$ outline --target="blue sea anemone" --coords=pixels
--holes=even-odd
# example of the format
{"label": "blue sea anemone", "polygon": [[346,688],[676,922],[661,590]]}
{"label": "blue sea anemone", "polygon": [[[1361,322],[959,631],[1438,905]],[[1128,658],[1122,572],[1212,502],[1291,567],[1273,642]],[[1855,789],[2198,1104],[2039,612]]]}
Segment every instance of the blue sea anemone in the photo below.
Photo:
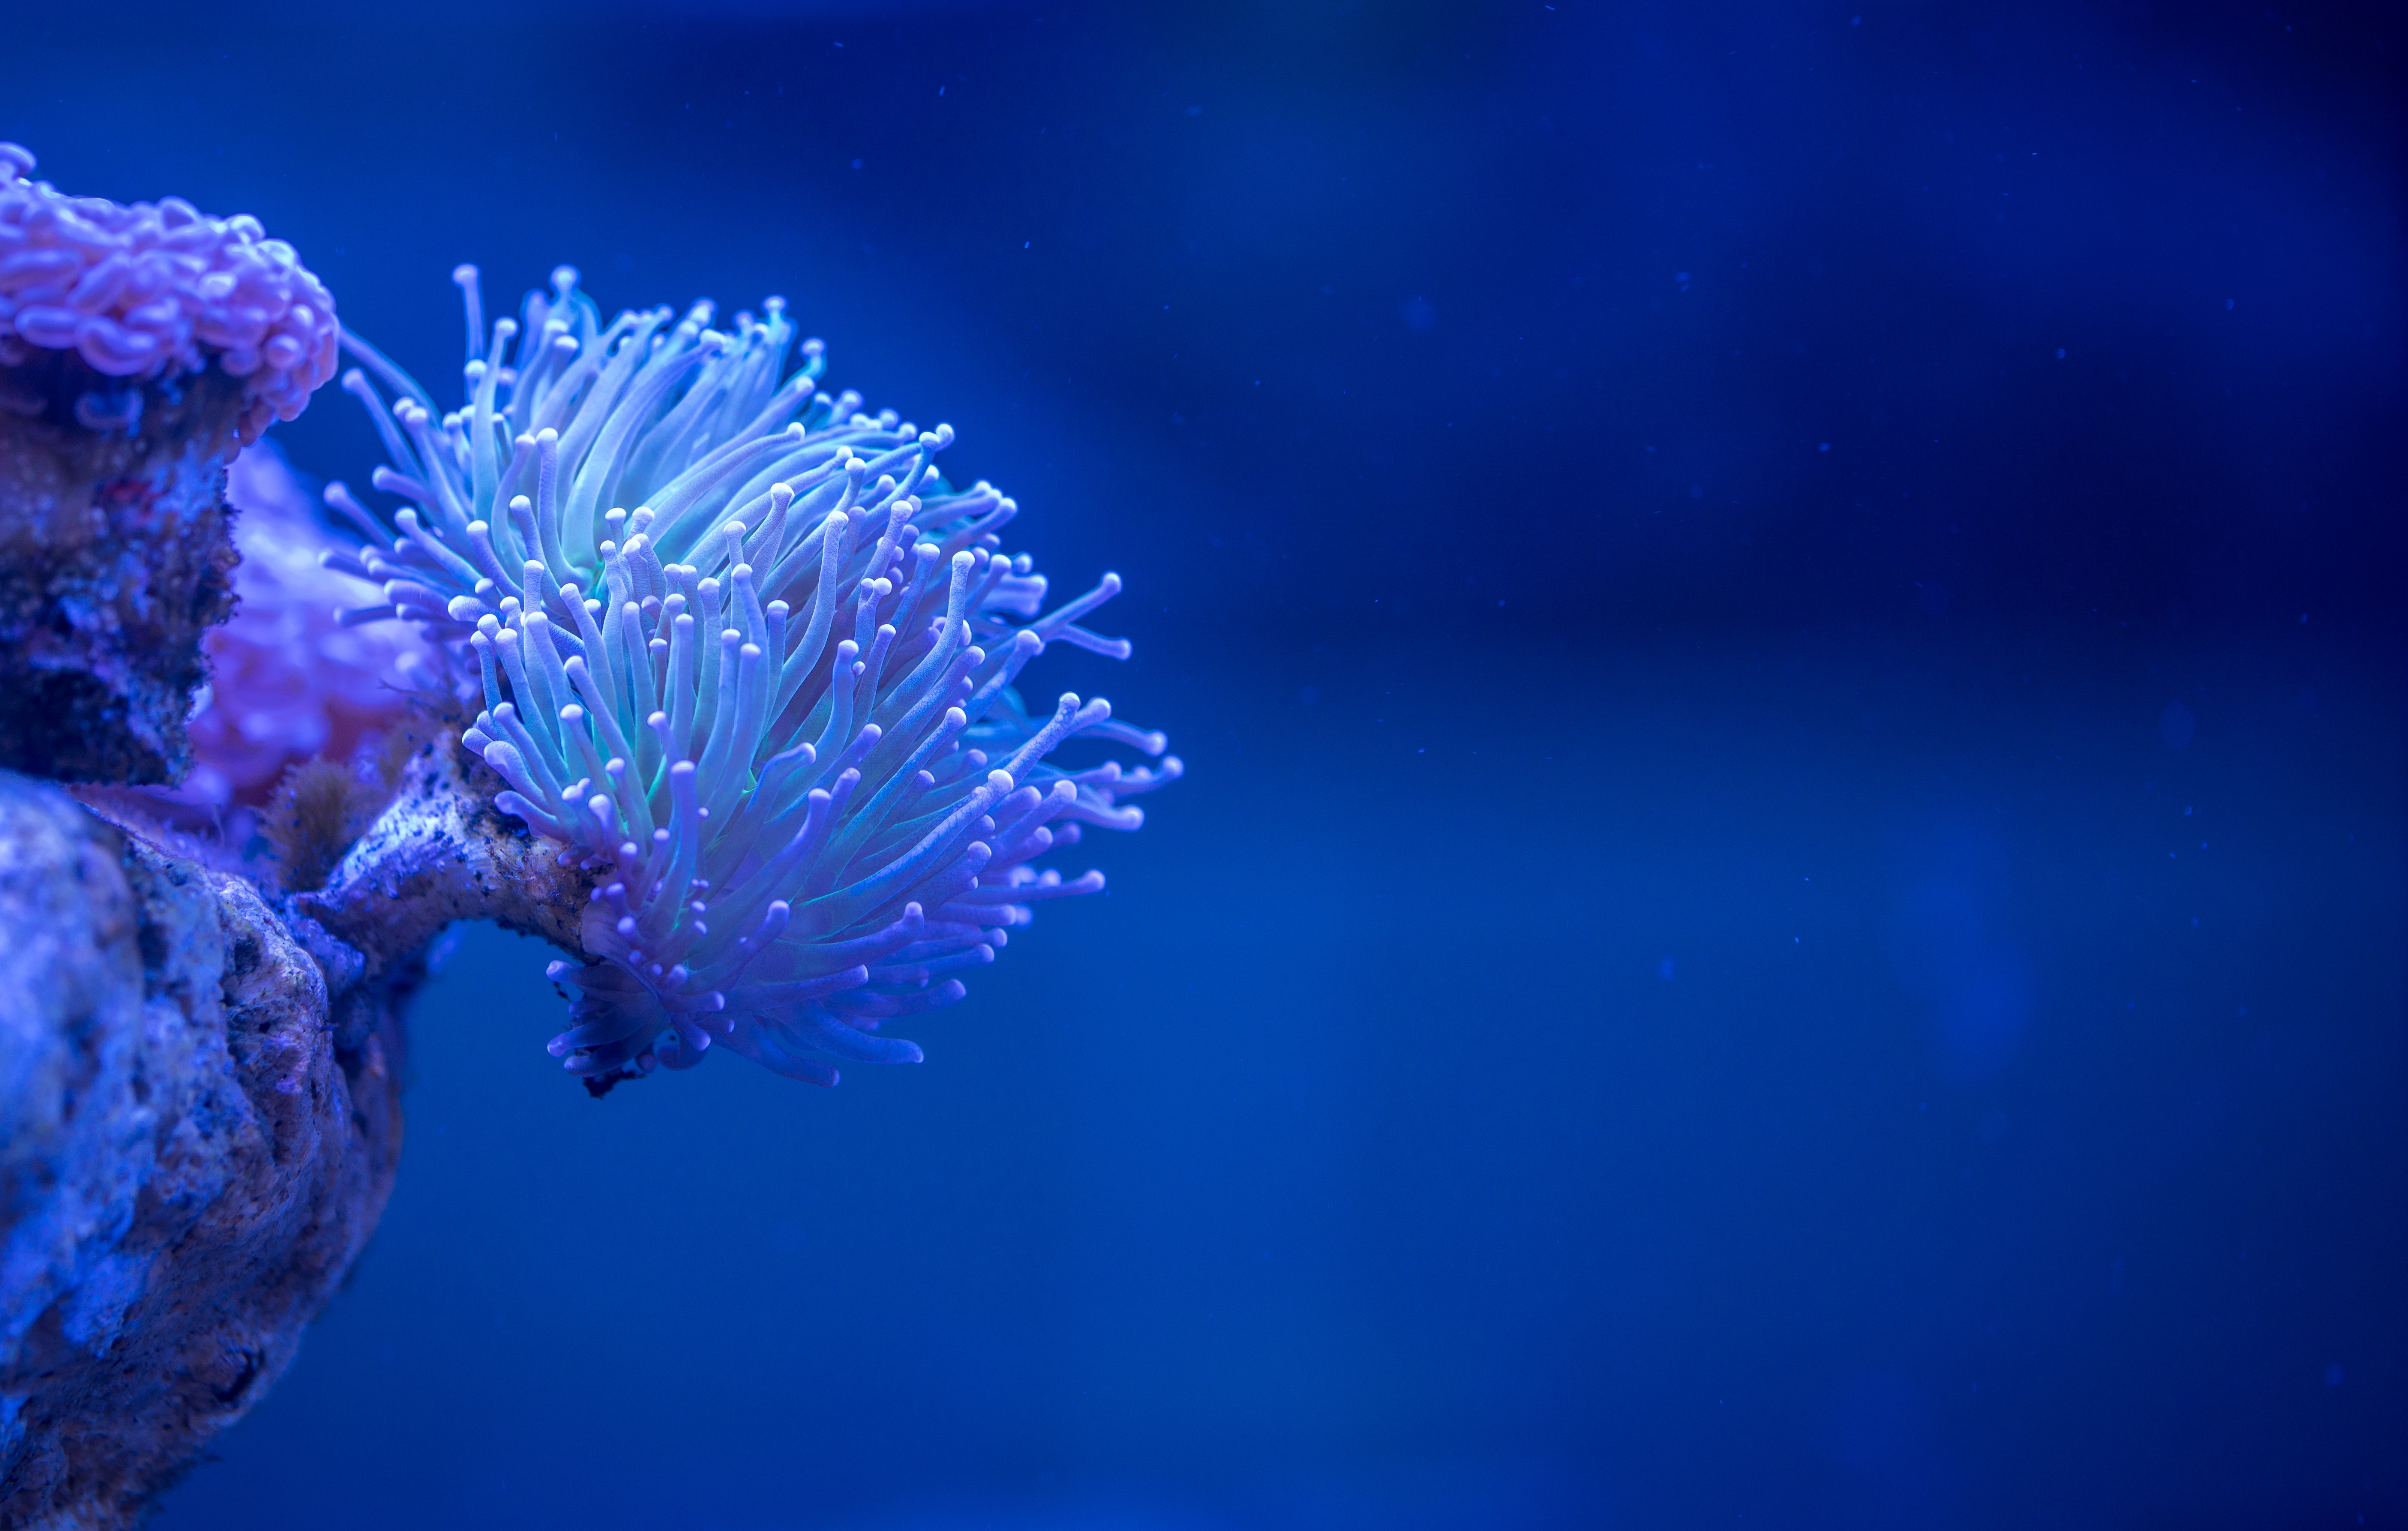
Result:
{"label": "blue sea anemone", "polygon": [[722,1044],[784,1075],[832,1085],[836,1060],[917,1062],[915,1045],[878,1034],[882,1022],[960,1000],[960,972],[986,964],[1037,902],[1100,890],[1099,872],[1068,880],[1031,864],[1090,826],[1134,830],[1143,814],[1121,800],[1178,778],[1180,762],[1061,770],[1045,757],[1080,734],[1161,756],[1165,738],[1111,719],[1109,703],[1068,695],[1033,714],[1012,687],[1020,669],[1053,642],[1124,658],[1130,647],[1077,624],[1121,588],[1116,576],[1041,616],[1047,580],[996,537],[1018,508],[984,481],[953,490],[933,468],[953,434],[863,412],[857,393],[821,393],[822,343],[806,339],[789,373],[794,331],[778,298],[716,330],[710,304],[623,313],[606,326],[569,266],[487,331],[475,268],[460,267],[469,338],[466,405],[440,414],[423,389],[369,345],[344,340],[395,394],[390,406],[358,369],[343,384],[370,408],[392,460],[371,481],[410,503],[381,518],[336,483],[326,498],[372,539],[328,565],[380,585],[383,602],[344,612],[347,622],[404,618],[472,655],[480,710],[462,739],[507,784],[493,800],[595,876],[580,929],[587,963],[553,963],[551,975],[580,991],[550,1050],[593,1087],[660,1066],[691,1067]]}

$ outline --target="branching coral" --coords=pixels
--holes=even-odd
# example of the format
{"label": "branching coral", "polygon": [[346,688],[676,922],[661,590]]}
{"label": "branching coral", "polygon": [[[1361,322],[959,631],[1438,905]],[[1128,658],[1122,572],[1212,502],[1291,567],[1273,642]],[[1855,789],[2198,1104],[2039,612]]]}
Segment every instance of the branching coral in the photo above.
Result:
{"label": "branching coral", "polygon": [[1091,826],[1133,830],[1143,814],[1121,800],[1177,778],[1180,763],[1063,771],[1045,757],[1075,734],[1160,755],[1166,742],[1071,694],[1032,715],[1012,686],[1022,667],[1053,642],[1124,658],[1129,646],[1077,624],[1120,589],[1117,577],[1042,615],[1046,579],[996,537],[1018,508],[984,481],[956,491],[933,467],[953,433],[863,412],[857,393],[821,393],[822,345],[803,341],[800,369],[786,372],[794,332],[779,298],[714,330],[711,306],[622,313],[606,326],[570,267],[487,330],[476,270],[460,267],[469,342],[466,406],[440,415],[423,389],[369,346],[346,338],[396,395],[389,407],[359,370],[343,380],[371,409],[393,462],[372,482],[411,503],[381,520],[337,483],[327,498],[373,539],[330,565],[380,585],[384,600],[346,620],[406,619],[473,654],[483,707],[463,739],[508,785],[494,799],[596,878],[580,933],[588,962],[551,969],[581,992],[551,1051],[593,1085],[662,1066],[689,1068],[723,1044],[784,1075],[830,1085],[838,1061],[916,1062],[917,1047],[879,1034],[882,1023],[961,999],[959,973],[987,963],[1037,902],[1100,890],[1100,873],[1067,880],[1030,864]]}
{"label": "branching coral", "polygon": [[[293,420],[336,368],[338,331],[332,298],[285,242],[267,237],[255,218],[210,219],[179,197],[123,207],[104,198],[64,196],[48,183],[26,180],[36,158],[20,145],[0,142],[0,366],[18,366],[35,350],[74,352],[95,372],[112,379],[141,380],[203,371],[213,359],[222,373],[243,380],[246,404],[235,429],[246,444],[273,420]],[[87,427],[132,429],[139,419],[141,392],[88,390],[78,400],[79,422]]]}

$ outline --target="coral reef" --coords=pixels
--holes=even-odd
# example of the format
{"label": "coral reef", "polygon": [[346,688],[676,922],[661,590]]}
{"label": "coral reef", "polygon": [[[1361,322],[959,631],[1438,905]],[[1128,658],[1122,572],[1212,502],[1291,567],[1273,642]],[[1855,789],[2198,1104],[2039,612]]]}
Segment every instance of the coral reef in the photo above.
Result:
{"label": "coral reef", "polygon": [[346,338],[398,395],[388,408],[360,370],[343,380],[371,409],[393,461],[372,482],[411,502],[380,520],[336,483],[327,499],[377,539],[329,565],[380,585],[384,600],[349,616],[404,619],[475,653],[483,706],[462,740],[504,783],[492,799],[595,878],[572,946],[589,960],[551,968],[581,993],[552,1051],[598,1090],[620,1077],[697,1065],[716,1043],[794,1078],[833,1085],[837,1061],[917,1062],[915,1045],[878,1034],[883,1022],[959,1000],[959,972],[988,963],[1037,902],[1101,889],[1100,873],[1068,880],[1028,864],[1092,826],[1133,830],[1143,815],[1120,800],[1177,778],[1181,766],[1056,768],[1045,757],[1081,733],[1159,756],[1165,741],[1072,694],[1032,716],[1012,681],[1052,642],[1125,658],[1129,647],[1077,625],[1120,588],[1116,578],[1041,616],[1047,581],[996,536],[1018,508],[984,481],[955,491],[933,468],[953,432],[862,412],[859,395],[820,393],[821,345],[803,341],[799,370],[784,372],[794,332],[779,298],[714,330],[710,305],[622,313],[606,327],[569,267],[487,331],[475,268],[460,267],[469,335],[466,407],[438,417],[424,389],[374,350]]}
{"label": "coral reef", "polygon": [[[1166,742],[1071,694],[1032,712],[1014,687],[1023,667],[1054,642],[1124,658],[1129,646],[1079,626],[1118,579],[1046,612],[1046,579],[996,536],[1017,507],[984,482],[955,490],[933,466],[952,437],[820,393],[821,346],[796,337],[777,299],[717,330],[709,305],[601,317],[568,270],[489,330],[467,267],[468,403],[449,414],[372,347],[344,336],[395,398],[351,373],[394,460],[372,482],[408,502],[383,516],[330,484],[326,502],[369,538],[355,553],[332,547],[277,457],[258,448],[233,462],[247,571],[228,540],[228,461],[271,418],[291,418],[333,368],[334,304],[283,245],[172,200],[125,209],[23,180],[32,156],[0,144],[0,918],[11,934],[0,950],[0,1526],[119,1527],[274,1381],[367,1239],[391,1188],[401,1133],[402,1010],[446,924],[489,919],[579,956],[552,972],[581,992],[552,1051],[593,1091],[727,1047],[787,1076],[834,1084],[837,1062],[917,1060],[881,1023],[952,1002],[1038,903],[1102,887],[1032,865],[1090,827],[1137,828],[1129,797],[1178,778],[1180,764],[1056,766],[1052,753],[1075,737],[1161,757]],[[159,813],[254,810],[273,859],[180,836]],[[336,588],[365,579],[382,599],[337,610]]]}
{"label": "coral reef", "polygon": [[335,366],[337,325],[332,299],[285,246],[247,218],[210,220],[177,199],[125,207],[24,179],[34,157],[15,144],[0,144],[0,665],[12,678],[0,695],[0,766],[78,781],[174,782],[191,760],[183,725],[204,675],[198,637],[230,612],[234,558],[222,494],[226,458],[273,419],[294,417]]}
{"label": "coral reef", "polygon": [[122,1526],[281,1371],[372,1232],[391,1187],[401,1135],[402,1003],[423,973],[416,946],[377,964],[271,907],[255,883],[155,823],[113,817],[138,800],[120,788],[85,787],[86,800],[13,772],[92,783],[171,782],[190,757],[184,724],[205,674],[201,637],[232,606],[226,460],[270,419],[292,417],[334,365],[334,308],[312,278],[249,220],[206,220],[179,202],[123,208],[22,180],[32,156],[0,144],[0,1526]]}

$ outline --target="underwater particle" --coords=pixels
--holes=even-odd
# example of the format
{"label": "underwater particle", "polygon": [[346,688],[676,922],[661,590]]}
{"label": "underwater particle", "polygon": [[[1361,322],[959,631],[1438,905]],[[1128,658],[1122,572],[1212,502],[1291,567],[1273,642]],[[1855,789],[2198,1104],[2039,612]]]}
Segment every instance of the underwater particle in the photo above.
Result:
{"label": "underwater particle", "polygon": [[2197,727],[2196,714],[2186,703],[2177,700],[2168,704],[2161,713],[2158,722],[2158,731],[2162,741],[2169,749],[2178,751],[2186,747],[2195,737]]}
{"label": "underwater particle", "polygon": [[371,482],[410,503],[381,515],[333,483],[326,499],[374,539],[327,566],[379,586],[383,601],[343,613],[352,623],[403,618],[473,667],[476,717],[461,739],[501,780],[493,799],[590,880],[577,937],[587,961],[549,969],[580,993],[551,1051],[595,1091],[656,1067],[689,1068],[724,1046],[789,1077],[833,1085],[837,1061],[918,1062],[917,1046],[880,1034],[883,1023],[959,1001],[962,973],[987,964],[1040,901],[1101,891],[1100,873],[1067,880],[1032,863],[1093,827],[1135,830],[1143,813],[1123,800],[1179,778],[1180,761],[1063,770],[1046,757],[1076,736],[1161,757],[1166,739],[1113,719],[1108,703],[1069,694],[1033,713],[1013,687],[1020,669],[1053,643],[1125,658],[1130,645],[1078,625],[1121,588],[1117,576],[1046,612],[1047,579],[996,536],[1019,508],[984,481],[956,490],[933,466],[953,436],[819,390],[824,347],[799,345],[780,298],[715,329],[712,305],[624,312],[606,325],[570,266],[487,329],[476,268],[459,267],[470,343],[466,406],[441,414],[417,382],[356,336],[345,340],[396,395],[389,405],[358,369],[343,384],[370,408],[393,461]]}
{"label": "underwater particle", "polygon": [[66,781],[163,784],[181,778],[191,759],[184,725],[206,673],[201,635],[230,612],[235,559],[222,492],[227,459],[273,420],[294,418],[334,368],[337,330],[333,300],[290,249],[248,218],[210,219],[177,198],[125,207],[27,179],[35,157],[16,144],[0,144],[0,766]]}

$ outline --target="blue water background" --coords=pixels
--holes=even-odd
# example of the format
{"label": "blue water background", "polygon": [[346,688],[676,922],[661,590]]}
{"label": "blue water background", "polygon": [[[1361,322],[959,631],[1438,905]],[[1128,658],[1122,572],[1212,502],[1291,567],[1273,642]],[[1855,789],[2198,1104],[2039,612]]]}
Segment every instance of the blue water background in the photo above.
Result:
{"label": "blue water background", "polygon": [[[731,1062],[589,1101],[540,1050],[563,1013],[534,945],[473,931],[417,1009],[404,1174],[378,1238],[288,1377],[169,1499],[159,1527],[822,1528],[2402,1526],[2408,1519],[2408,1048],[2403,1046],[2401,322],[2397,18],[2337,6],[808,6],[681,7],[52,7],[7,21],[0,126],[71,189],[256,212],[332,283],[346,318],[448,394],[461,336],[448,270],[473,258],[505,297],[571,259],[607,307],[785,293],[844,385],[962,433],[948,466],[1005,484],[1025,508],[1011,537],[1071,590],[1114,567],[1134,662],[1050,656],[1039,675],[1169,731],[1192,770],[1138,837],[1081,847],[1111,894],[1048,909],[954,1009],[916,1026],[930,1061],[816,1092]],[[364,480],[375,443],[351,402],[331,393],[280,437],[304,471]]]}

